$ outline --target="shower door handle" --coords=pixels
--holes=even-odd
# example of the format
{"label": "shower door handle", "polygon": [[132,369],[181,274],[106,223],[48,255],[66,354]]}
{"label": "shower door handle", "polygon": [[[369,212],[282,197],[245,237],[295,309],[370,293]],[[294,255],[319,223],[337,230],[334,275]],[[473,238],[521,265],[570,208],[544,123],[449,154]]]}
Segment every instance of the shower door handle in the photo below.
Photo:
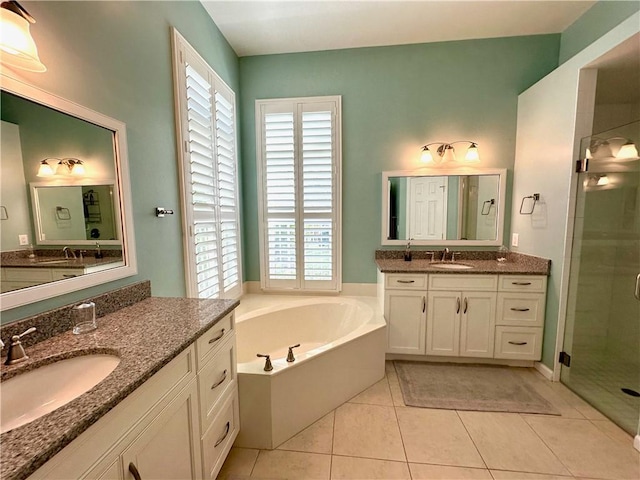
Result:
{"label": "shower door handle", "polygon": [[640,300],[640,274],[638,274],[636,278],[635,289],[634,295],[637,300]]}

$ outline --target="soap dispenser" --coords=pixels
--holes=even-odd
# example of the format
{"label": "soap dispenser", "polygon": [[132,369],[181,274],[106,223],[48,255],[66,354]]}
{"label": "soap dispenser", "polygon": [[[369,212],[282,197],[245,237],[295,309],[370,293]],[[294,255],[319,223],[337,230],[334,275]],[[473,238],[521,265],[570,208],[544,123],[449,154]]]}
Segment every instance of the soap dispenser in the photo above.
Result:
{"label": "soap dispenser", "polygon": [[412,254],[410,248],[410,242],[408,242],[404,252],[404,261],[411,261],[412,259]]}

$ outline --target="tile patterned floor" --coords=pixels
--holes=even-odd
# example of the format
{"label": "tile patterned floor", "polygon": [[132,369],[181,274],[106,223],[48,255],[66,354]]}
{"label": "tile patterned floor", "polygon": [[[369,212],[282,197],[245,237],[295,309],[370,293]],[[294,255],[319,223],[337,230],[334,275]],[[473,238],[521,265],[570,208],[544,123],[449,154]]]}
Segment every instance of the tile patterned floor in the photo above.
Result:
{"label": "tile patterned floor", "polygon": [[561,412],[560,416],[425,409],[404,406],[394,366],[388,361],[385,378],[272,451],[233,448],[217,480],[274,480],[278,479],[301,480],[446,479],[541,480],[640,479],[640,453],[632,447],[632,438],[561,384],[549,382],[533,369],[517,369],[525,380]]}

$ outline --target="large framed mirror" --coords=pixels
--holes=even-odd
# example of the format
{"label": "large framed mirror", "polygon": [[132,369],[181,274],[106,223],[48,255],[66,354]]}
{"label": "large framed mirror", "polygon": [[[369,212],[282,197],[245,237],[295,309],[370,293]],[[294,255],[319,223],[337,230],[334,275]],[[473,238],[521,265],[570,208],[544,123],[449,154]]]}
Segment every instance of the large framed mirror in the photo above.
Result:
{"label": "large framed mirror", "polygon": [[[137,274],[127,155],[126,127],[124,123],[3,74],[0,78],[0,105],[2,114],[0,172],[0,229],[1,241],[0,264],[0,310],[6,310]],[[41,168],[46,161],[46,172]]]}
{"label": "large framed mirror", "polygon": [[478,169],[460,168],[456,169],[435,169],[411,171],[388,171],[382,173],[382,245],[406,245],[409,241],[412,245],[469,246],[496,246],[502,244],[505,207],[506,169]]}

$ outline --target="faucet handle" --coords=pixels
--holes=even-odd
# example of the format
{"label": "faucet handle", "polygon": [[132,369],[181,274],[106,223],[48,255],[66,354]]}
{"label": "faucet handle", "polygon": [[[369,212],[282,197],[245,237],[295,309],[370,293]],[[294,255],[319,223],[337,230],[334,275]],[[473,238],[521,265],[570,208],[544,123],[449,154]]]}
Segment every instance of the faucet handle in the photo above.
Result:
{"label": "faucet handle", "polygon": [[5,362],[6,365],[10,365],[21,362],[29,358],[24,349],[20,341],[21,337],[36,331],[36,327],[31,327],[21,334],[12,336],[9,346],[7,354],[7,358]]}
{"label": "faucet handle", "polygon": [[426,254],[431,256],[430,262],[432,262],[433,264],[434,260],[435,252],[433,251],[427,251],[425,252]]}
{"label": "faucet handle", "polygon": [[451,261],[454,262],[455,262],[456,258],[456,255],[461,255],[462,252],[458,252],[460,251],[456,252],[452,252],[452,257]]}
{"label": "faucet handle", "polygon": [[12,339],[14,341],[18,340],[22,337],[28,334],[32,333],[36,331],[36,327],[30,327],[30,328],[23,332],[22,334],[16,335],[13,336]]}
{"label": "faucet handle", "polygon": [[257,357],[266,358],[265,362],[264,371],[269,371],[273,370],[273,368],[272,363],[270,359],[270,355],[266,354],[257,354]]}
{"label": "faucet handle", "polygon": [[295,361],[295,358],[293,354],[293,348],[296,348],[302,346],[299,344],[298,344],[288,347],[288,353],[286,361],[291,363]]}

